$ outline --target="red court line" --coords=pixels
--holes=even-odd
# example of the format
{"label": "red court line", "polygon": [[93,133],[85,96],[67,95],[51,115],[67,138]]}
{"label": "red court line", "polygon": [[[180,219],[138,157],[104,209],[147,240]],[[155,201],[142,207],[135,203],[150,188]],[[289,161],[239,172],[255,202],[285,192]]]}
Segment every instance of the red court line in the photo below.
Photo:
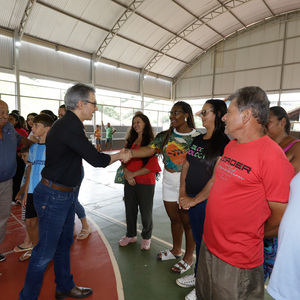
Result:
{"label": "red court line", "polygon": [[[110,250],[96,225],[90,222],[93,231],[90,236],[85,240],[79,241],[75,238],[71,250],[71,269],[75,283],[79,286],[86,286],[92,288],[95,293],[87,299],[94,300],[104,299],[107,300],[115,300],[123,298],[123,293],[120,289],[119,278],[119,272],[117,266],[111,263],[115,261]],[[6,254],[6,260],[0,263],[0,298],[4,300],[18,300],[18,295],[23,286],[27,267],[29,261],[19,263],[18,259],[22,253],[17,253],[13,252],[14,247],[19,244],[24,240],[24,227],[15,218],[21,221],[20,206],[13,206],[11,215],[8,222],[6,239],[0,246],[1,252]],[[39,300],[45,300],[54,299],[55,288],[53,262],[51,262],[48,267],[45,273],[44,280]],[[80,222],[77,218],[76,225],[79,233],[81,226]]]}

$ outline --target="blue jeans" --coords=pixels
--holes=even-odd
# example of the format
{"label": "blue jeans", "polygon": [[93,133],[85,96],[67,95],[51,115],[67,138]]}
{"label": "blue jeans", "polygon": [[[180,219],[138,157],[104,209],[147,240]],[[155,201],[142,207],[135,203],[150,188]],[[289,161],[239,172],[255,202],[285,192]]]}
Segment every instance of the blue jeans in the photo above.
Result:
{"label": "blue jeans", "polygon": [[195,272],[195,276],[197,273],[197,269],[199,256],[203,233],[204,224],[205,216],[205,212],[207,200],[204,201],[200,203],[199,203],[195,206],[190,208],[188,211],[189,218],[194,240],[196,244],[196,255]]}
{"label": "blue jeans", "polygon": [[52,189],[44,185],[40,182],[36,187],[34,191],[34,203],[37,213],[39,221],[39,243],[34,247],[27,270],[24,287],[20,294],[20,300],[34,300],[38,299],[43,280],[44,273],[50,261],[54,258],[54,267],[56,287],[56,291],[66,292],[71,290],[75,285],[72,274],[70,272],[70,249],[73,242],[73,232],[75,212],[75,202],[76,192],[63,192]]}
{"label": "blue jeans", "polygon": [[81,185],[82,181],[84,177],[84,169],[82,165],[81,172],[81,178],[79,186],[77,192],[76,190],[75,206],[75,210],[76,214],[80,220],[86,217],[85,210],[83,206],[81,204],[78,199],[79,191],[79,189]]}

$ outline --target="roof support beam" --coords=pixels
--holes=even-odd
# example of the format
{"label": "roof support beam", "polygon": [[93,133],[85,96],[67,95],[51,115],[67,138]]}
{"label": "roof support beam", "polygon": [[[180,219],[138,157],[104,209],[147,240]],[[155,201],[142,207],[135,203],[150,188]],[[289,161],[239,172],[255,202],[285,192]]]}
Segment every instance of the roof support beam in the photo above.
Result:
{"label": "roof support beam", "polygon": [[270,9],[269,5],[267,4],[265,0],[262,0],[262,1],[268,9],[273,16],[274,17],[275,16],[274,12]]}
{"label": "roof support beam", "polygon": [[281,104],[282,89],[284,76],[284,71],[285,61],[286,53],[287,35],[287,23],[285,23],[284,26],[284,40],[283,44],[282,59],[280,75],[280,84],[279,93],[279,97],[277,105],[280,106]]}
{"label": "roof support beam", "polygon": [[[288,20],[294,18],[299,19],[300,15],[300,10],[296,10],[294,11],[277,15],[270,19],[271,18],[265,18],[265,19],[255,23],[256,24],[251,24],[239,31],[236,31],[234,35],[230,34],[226,39],[228,40],[228,39],[232,40],[236,39],[247,30],[251,30],[260,27],[265,24],[272,23],[270,22],[279,23],[284,23]],[[189,71],[191,68],[205,57],[205,53],[209,50],[214,46],[215,47],[215,51],[217,51],[219,46],[222,46],[221,41],[223,40],[219,40],[206,51],[198,55],[190,61],[191,62],[181,69],[173,79],[173,84],[175,85],[181,80],[185,73]],[[282,41],[282,42],[286,43],[287,37],[285,36],[282,40],[278,38],[278,41]],[[280,66],[282,67],[284,61],[279,65],[274,65],[275,67]],[[237,49],[240,49],[244,47],[241,47]],[[289,89],[285,89],[286,92]],[[282,73],[281,75],[281,80],[282,78]],[[259,45],[261,44],[257,44],[255,45]],[[286,26],[285,29],[286,31]]]}
{"label": "roof support beam", "polygon": [[220,2],[221,7],[224,7],[225,11],[227,11],[245,28],[246,26],[240,19],[235,16],[231,10],[236,7],[241,5],[247,2],[252,1],[250,0],[231,0],[225,3],[223,3],[218,0],[219,4]]}
{"label": "roof support beam", "polygon": [[[135,11],[135,14],[148,22],[155,25],[156,26],[160,28],[173,35],[176,35],[176,33],[172,31],[168,28],[154,21],[154,20],[147,17],[140,13],[141,12]],[[197,48],[201,49],[202,48],[198,45],[188,40],[184,39],[186,42],[192,45]],[[119,5],[119,6],[126,7],[125,5],[121,3],[117,0],[110,0],[113,2]],[[189,13],[191,14],[192,13],[188,11],[188,13]]]}
{"label": "roof support beam", "polygon": [[[171,0],[184,10],[188,13],[190,14],[196,19],[200,20],[200,18],[199,17],[195,15],[190,11],[182,5],[175,0]],[[215,29],[206,23],[204,22],[207,27],[219,35],[223,38],[225,37],[219,32]],[[200,48],[198,45],[196,46]]]}
{"label": "roof support beam", "polygon": [[[37,3],[42,6],[47,7],[47,8],[60,13],[76,20],[85,24],[87,24],[94,27],[109,33],[110,31],[107,29],[103,27],[89,21],[90,20],[83,19],[73,14],[68,13],[48,3],[42,2],[39,1],[41,0],[36,0]],[[159,50],[150,47],[144,44],[139,43],[136,41],[128,38],[128,37],[119,34],[117,35],[123,39],[135,44],[148,49],[157,53]],[[174,60],[187,64],[187,62],[179,59],[176,57],[166,54],[169,57]],[[97,61],[96,54],[95,56],[95,62]],[[134,7],[130,9],[132,9],[133,13],[134,11]]]}
{"label": "roof support beam", "polygon": [[124,24],[136,10],[145,0],[134,0],[131,4],[122,15],[115,24],[106,37],[96,52],[96,60],[99,61],[103,53],[116,34],[117,34],[120,29]]}
{"label": "roof support beam", "polygon": [[[180,32],[159,50],[159,52],[148,62],[144,68],[146,75],[165,54],[178,43],[185,38],[191,33],[203,25],[207,25],[208,22],[222,14],[229,11],[230,12],[232,8],[239,6],[252,0],[230,0],[225,3],[220,5],[216,8],[209,12],[205,15],[203,17],[195,18],[195,20]],[[239,21],[245,28],[245,25],[239,20]],[[206,50],[202,48],[203,52]],[[176,4],[177,2],[173,0]]]}
{"label": "roof support beam", "polygon": [[32,10],[33,7],[36,2],[36,0],[29,0],[24,13],[21,21],[19,26],[17,36],[18,36],[18,40],[21,41],[25,30],[26,24],[27,26],[28,19]]}
{"label": "roof support beam", "polygon": [[14,59],[13,66],[16,79],[16,86],[15,84],[16,92],[15,105],[18,110],[20,110],[20,77],[19,66],[20,62],[19,57],[19,46],[16,42],[18,38],[18,29],[15,29],[14,33],[14,37],[15,41],[13,45],[14,53]]}
{"label": "roof support beam", "polygon": [[[144,69],[145,69],[146,74],[146,76],[149,72],[160,59],[171,49],[177,44],[181,41],[192,32],[198,28],[203,24],[201,21],[197,20],[191,24],[184,29],[177,35],[173,38],[159,50],[159,51],[147,64]],[[204,51],[205,50],[201,48],[201,50],[203,50]]]}

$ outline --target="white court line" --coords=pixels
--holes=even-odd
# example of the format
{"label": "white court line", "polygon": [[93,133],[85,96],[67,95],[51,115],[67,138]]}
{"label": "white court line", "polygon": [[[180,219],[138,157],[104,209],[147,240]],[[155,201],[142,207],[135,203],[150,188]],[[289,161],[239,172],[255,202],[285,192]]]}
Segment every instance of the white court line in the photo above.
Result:
{"label": "white court line", "polygon": [[[113,223],[116,223],[122,225],[126,228],[127,224],[116,219],[102,213],[88,210],[88,212],[94,214],[98,216],[102,216],[102,217],[111,221],[113,221]],[[170,248],[174,247],[173,246],[172,244],[155,236],[152,235],[151,238],[163,244],[164,244]],[[141,233],[141,230],[139,229],[136,230],[140,233]],[[183,249],[180,250],[184,253],[185,253],[185,250]],[[196,256],[197,255],[193,254],[193,257],[196,258]]]}
{"label": "white court line", "polygon": [[123,287],[122,282],[120,271],[115,257],[112,249],[110,245],[105,236],[97,224],[89,217],[88,218],[89,222],[91,222],[95,228],[96,228],[98,233],[101,237],[105,245],[110,257],[114,272],[116,281],[117,288],[118,300],[124,300],[124,291]]}
{"label": "white court line", "polygon": [[[11,211],[11,215],[17,222],[18,223],[24,228],[25,226],[24,222],[19,220]],[[4,255],[8,255],[9,254],[14,253],[14,248],[13,250],[3,253]],[[21,228],[16,228],[18,229],[8,230],[8,231],[12,232],[16,230],[18,230]]]}
{"label": "white court line", "polygon": [[11,211],[11,216],[23,227],[25,227],[25,225],[23,221],[18,219]]}

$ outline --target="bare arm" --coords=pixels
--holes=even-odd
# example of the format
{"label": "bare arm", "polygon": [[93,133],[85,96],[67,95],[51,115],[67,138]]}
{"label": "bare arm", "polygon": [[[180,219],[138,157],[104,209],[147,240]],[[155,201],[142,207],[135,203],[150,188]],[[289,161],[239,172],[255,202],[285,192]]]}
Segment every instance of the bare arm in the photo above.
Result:
{"label": "bare arm", "polygon": [[24,186],[24,196],[22,202],[23,207],[26,207],[27,201],[27,196],[29,187],[30,177],[32,165],[32,163],[30,163],[30,164],[27,168],[26,174],[26,178]]}
{"label": "bare arm", "polygon": [[287,206],[287,203],[276,202],[268,201],[268,204],[271,210],[271,215],[267,220],[265,223],[265,227],[264,230],[265,234],[264,238],[270,238],[277,237],[278,235],[278,231],[280,223],[284,213]]}
{"label": "bare arm", "polygon": [[[182,182],[181,181],[180,188],[180,194],[179,205],[184,209],[188,209],[204,201],[208,198],[210,190],[214,182],[217,168],[218,162],[219,164],[220,157],[219,157],[215,165],[213,173],[211,178],[210,179],[201,191],[194,197],[188,197],[185,192],[185,197],[183,191],[181,191],[181,186]],[[184,189],[185,187],[185,182],[184,184]]]}
{"label": "bare arm", "polygon": [[137,149],[131,150],[130,150],[132,157],[141,158],[150,157],[156,154],[156,150],[155,149],[150,147],[151,146],[145,146]]}
{"label": "bare arm", "polygon": [[124,169],[123,167],[124,172],[124,176],[126,180],[128,180],[135,177],[143,175],[145,175],[151,172],[150,170],[144,167],[136,171],[132,172],[130,171],[126,168]]}
{"label": "bare arm", "polygon": [[296,143],[291,147],[291,149],[285,154],[287,154],[287,158],[288,158],[290,162],[293,166],[295,170],[295,174],[297,174],[300,170],[300,142]]}
{"label": "bare arm", "polygon": [[186,188],[186,182],[185,182],[187,174],[189,167],[189,162],[185,159],[183,163],[182,168],[180,179],[180,185],[179,194],[179,198],[183,197],[187,197]]}
{"label": "bare arm", "polygon": [[20,188],[20,189],[15,198],[15,200],[17,200],[21,201],[22,197],[23,193],[24,195],[25,189],[25,184],[21,187]]}
{"label": "bare arm", "polygon": [[111,154],[110,157],[111,157],[111,161],[110,161],[109,165],[119,160],[121,160],[121,162],[125,162],[129,161],[132,157],[132,155],[130,151],[125,151],[127,150],[123,149],[121,151],[115,154]]}
{"label": "bare arm", "polygon": [[128,183],[132,186],[136,185],[136,182],[134,176],[126,176],[126,174],[132,174],[132,172],[131,172],[126,168],[126,164],[123,162],[121,163],[124,174],[125,181],[126,179]]}
{"label": "bare arm", "polygon": [[20,141],[20,144],[27,145],[25,146],[30,146],[34,144],[35,144],[35,142],[31,140],[27,139],[29,138],[23,137],[22,137]]}
{"label": "bare arm", "polygon": [[[124,172],[124,176],[127,181],[128,181],[132,186],[131,181],[135,177],[147,174],[151,172],[150,170],[144,167],[134,172],[129,171],[126,167],[125,163],[122,163],[122,167]],[[127,143],[126,141],[125,147],[127,147]],[[135,182],[134,183],[135,185]]]}
{"label": "bare arm", "polygon": [[28,139],[34,142],[34,143],[38,143],[38,139],[36,138],[31,134]]}

